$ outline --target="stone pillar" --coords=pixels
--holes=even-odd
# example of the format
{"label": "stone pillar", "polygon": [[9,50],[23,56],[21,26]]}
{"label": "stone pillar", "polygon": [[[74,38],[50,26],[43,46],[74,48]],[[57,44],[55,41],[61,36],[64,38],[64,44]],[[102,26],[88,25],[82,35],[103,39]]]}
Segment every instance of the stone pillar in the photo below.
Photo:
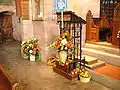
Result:
{"label": "stone pillar", "polygon": [[28,15],[29,19],[30,20],[23,20],[23,35],[22,33],[23,37],[22,35],[22,41],[31,39],[31,37],[32,39],[34,35],[33,32],[33,28],[32,15],[32,5],[31,0],[29,0],[29,5],[28,3],[29,7],[28,9],[29,13],[29,17]]}
{"label": "stone pillar", "polygon": [[[59,29],[59,25],[57,25],[57,22],[56,15],[53,15],[53,8],[54,2],[53,1],[55,0],[49,0],[49,3],[48,0],[44,0],[44,23],[45,37],[45,42],[48,42],[49,44],[53,42],[55,39],[58,34],[59,36],[59,31],[60,33]],[[51,57],[55,55],[55,51],[54,50],[50,51],[52,50],[48,49],[48,47],[45,47],[46,60]]]}

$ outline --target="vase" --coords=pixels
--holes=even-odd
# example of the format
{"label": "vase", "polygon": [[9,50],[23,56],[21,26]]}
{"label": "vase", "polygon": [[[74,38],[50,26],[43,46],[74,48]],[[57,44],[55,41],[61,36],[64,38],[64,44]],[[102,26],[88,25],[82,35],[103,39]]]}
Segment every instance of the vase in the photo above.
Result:
{"label": "vase", "polygon": [[84,83],[86,83],[90,82],[91,77],[86,77],[88,78],[82,77],[80,77],[80,81]]}
{"label": "vase", "polygon": [[60,51],[59,54],[59,58],[62,63],[65,64],[65,62],[67,58],[67,51]]}
{"label": "vase", "polygon": [[35,55],[30,54],[30,61],[35,61]]}

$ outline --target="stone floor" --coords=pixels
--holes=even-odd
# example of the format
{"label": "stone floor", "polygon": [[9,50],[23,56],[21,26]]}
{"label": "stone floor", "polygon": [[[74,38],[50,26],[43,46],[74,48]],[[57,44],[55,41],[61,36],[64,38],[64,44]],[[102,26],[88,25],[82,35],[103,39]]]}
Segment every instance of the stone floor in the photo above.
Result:
{"label": "stone floor", "polygon": [[51,66],[47,66],[46,63],[42,62],[41,63],[31,62],[29,60],[25,60],[21,58],[20,51],[20,42],[14,41],[10,41],[5,43],[1,45],[0,46],[0,64],[2,64],[5,69],[12,78],[13,79],[21,85],[21,88],[23,88],[23,90],[111,90],[111,89],[106,87],[91,80],[90,83],[85,83],[87,84],[82,83],[78,80],[70,81],[61,76],[57,74],[52,71],[52,67]]}

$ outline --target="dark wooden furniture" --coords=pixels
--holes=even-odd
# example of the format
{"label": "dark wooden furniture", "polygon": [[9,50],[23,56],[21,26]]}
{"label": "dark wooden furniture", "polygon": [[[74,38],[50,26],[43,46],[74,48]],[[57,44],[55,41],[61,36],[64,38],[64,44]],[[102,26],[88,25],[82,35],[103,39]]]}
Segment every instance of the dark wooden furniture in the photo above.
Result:
{"label": "dark wooden furniture", "polygon": [[53,68],[53,70],[66,78],[70,80],[72,80],[78,77],[78,74],[74,74],[74,75],[71,74],[71,70],[75,69],[76,67],[76,65],[79,61],[80,67],[81,70],[85,65],[85,59],[82,59],[82,55],[81,57],[82,52],[81,48],[82,32],[82,24],[86,24],[86,21],[81,18],[82,17],[77,16],[74,12],[70,11],[67,11],[63,12],[64,17],[63,15],[64,28],[62,30],[61,26],[62,22],[61,21],[61,12],[57,12],[56,15],[57,13],[57,21],[59,24],[60,29],[60,33],[62,33],[66,31],[67,30],[68,30],[73,39],[72,42],[73,40],[73,44],[75,48],[74,49],[72,54],[68,56],[70,60],[73,60],[73,62],[68,64],[68,65],[63,66],[59,65],[59,64],[56,60],[56,67]]}
{"label": "dark wooden furniture", "polygon": [[[105,38],[108,37],[109,37],[109,38],[106,38],[109,39],[110,39],[110,33],[109,35],[108,33],[112,32],[110,30],[110,26],[105,16],[101,16],[100,18],[94,18],[90,10],[89,10],[86,16],[86,22],[87,20],[86,29],[86,37],[87,41],[96,42],[103,41],[107,39]],[[111,40],[108,41],[111,42]]]}
{"label": "dark wooden furniture", "polygon": [[113,19],[114,13],[114,9],[118,3],[119,0],[118,1],[116,0],[100,0],[100,18],[102,16],[106,16],[107,19],[109,23],[110,25],[110,23]]}
{"label": "dark wooden furniture", "polygon": [[120,26],[119,28],[120,24],[119,25],[120,21],[119,23],[120,19],[120,15],[119,14],[120,10],[119,12],[120,5],[118,4],[120,4],[120,0],[100,0],[100,18],[102,16],[106,16],[108,22],[111,28],[111,37],[110,35],[111,43],[114,45],[118,45],[119,43],[118,42],[117,35],[116,35],[119,30]]}
{"label": "dark wooden furniture", "polygon": [[117,45],[118,47],[119,43],[119,39],[117,39],[117,34],[119,30],[120,32],[120,2],[115,8],[114,12],[113,25],[112,38],[112,43],[113,45]]}
{"label": "dark wooden furniture", "polygon": [[94,22],[92,12],[89,10],[86,16],[86,22],[87,20],[86,27],[86,39],[87,41],[98,42],[99,40],[99,26],[100,22],[98,22],[98,20],[100,21],[100,19],[96,19],[94,20],[97,22],[99,23],[97,23]]}
{"label": "dark wooden furniture", "polygon": [[18,83],[15,83],[15,82],[8,74],[0,64],[0,90],[21,90],[19,87]]}
{"label": "dark wooden furniture", "polygon": [[0,15],[0,43],[2,43],[8,39],[13,39],[13,33],[12,22],[12,18],[13,12],[5,11],[3,12],[1,12]]}

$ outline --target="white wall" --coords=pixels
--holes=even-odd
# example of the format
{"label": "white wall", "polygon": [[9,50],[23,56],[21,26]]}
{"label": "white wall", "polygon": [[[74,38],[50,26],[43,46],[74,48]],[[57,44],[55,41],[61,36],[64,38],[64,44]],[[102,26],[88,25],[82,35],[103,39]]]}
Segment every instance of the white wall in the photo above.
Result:
{"label": "white wall", "polygon": [[86,15],[89,9],[90,11],[91,9],[91,13],[92,12],[94,17],[99,17],[100,11],[100,0],[68,0],[68,9],[66,10],[72,10],[77,14],[81,16],[82,18],[86,19]]}
{"label": "white wall", "polygon": [[[29,0],[29,6],[30,4],[29,8],[30,16],[29,14],[30,20],[23,20],[23,40],[29,39],[30,38],[34,36],[38,38],[40,42],[40,45],[42,49],[41,51],[42,53],[42,60],[46,62],[46,61],[50,56],[51,51],[48,50],[48,48],[46,48],[46,42],[50,42],[58,35],[60,31],[59,32],[59,27],[56,22],[56,15],[54,21],[53,19],[53,1],[55,0],[44,0],[44,21],[32,21],[32,7],[31,0]],[[68,8],[67,10],[73,11],[77,14],[79,15],[84,19],[86,18],[86,14],[88,10],[91,10],[92,11],[94,16],[99,17],[99,3],[100,5],[99,1],[101,0],[68,0]],[[83,41],[82,45],[84,45],[85,39],[86,30],[86,26],[84,25],[83,25],[82,38],[82,43]]]}
{"label": "white wall", "polygon": [[17,16],[15,15],[17,14],[13,14],[12,17],[12,23],[13,31],[13,35],[14,39],[18,41],[22,41],[22,34],[23,36],[22,31],[22,22],[21,18],[20,18]]}

